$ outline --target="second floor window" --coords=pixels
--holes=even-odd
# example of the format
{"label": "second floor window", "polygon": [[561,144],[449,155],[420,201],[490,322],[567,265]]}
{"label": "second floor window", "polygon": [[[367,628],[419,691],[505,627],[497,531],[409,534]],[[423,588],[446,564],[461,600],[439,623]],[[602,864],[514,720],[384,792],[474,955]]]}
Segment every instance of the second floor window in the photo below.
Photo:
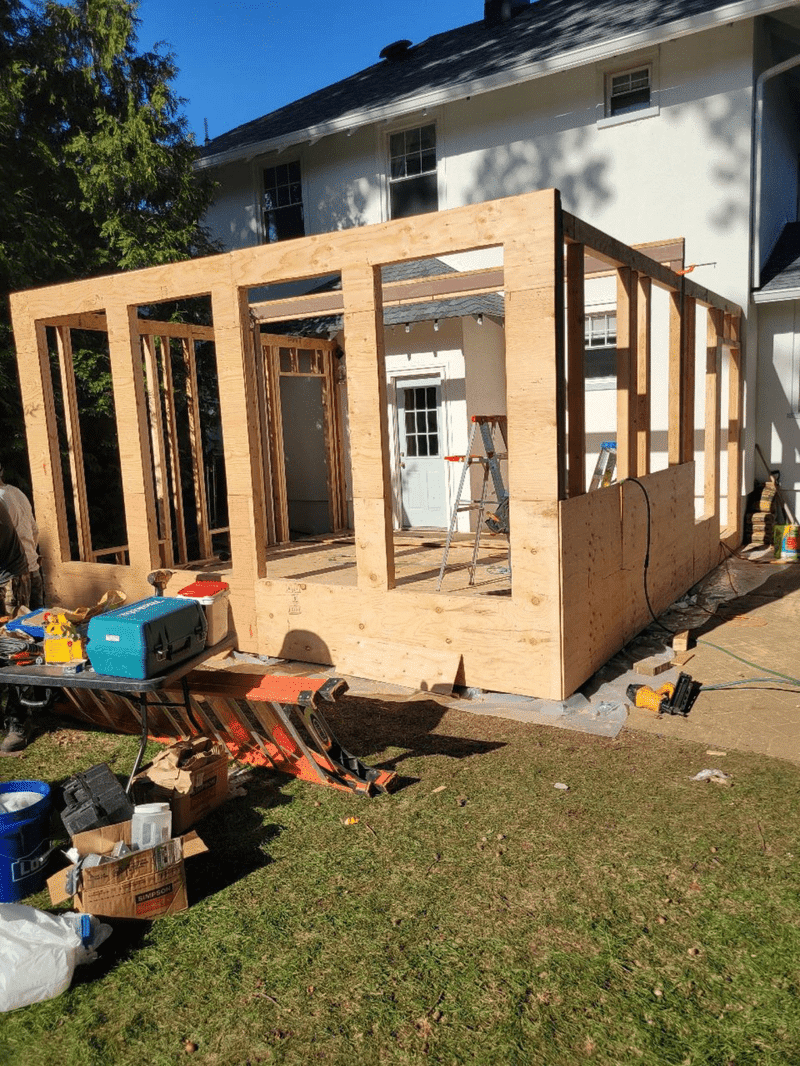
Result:
{"label": "second floor window", "polygon": [[389,140],[390,169],[389,173],[390,213],[392,220],[438,210],[438,190],[435,123],[428,125],[391,134]]}
{"label": "second floor window", "polygon": [[651,79],[649,66],[644,68],[608,75],[607,83],[606,116],[613,116],[622,115],[649,108],[651,101]]}
{"label": "second floor window", "polygon": [[296,161],[264,169],[263,211],[265,238],[269,243],[305,235],[301,180],[300,163]]}
{"label": "second floor window", "polygon": [[585,319],[585,373],[586,389],[591,390],[616,387],[616,312],[588,313]]}

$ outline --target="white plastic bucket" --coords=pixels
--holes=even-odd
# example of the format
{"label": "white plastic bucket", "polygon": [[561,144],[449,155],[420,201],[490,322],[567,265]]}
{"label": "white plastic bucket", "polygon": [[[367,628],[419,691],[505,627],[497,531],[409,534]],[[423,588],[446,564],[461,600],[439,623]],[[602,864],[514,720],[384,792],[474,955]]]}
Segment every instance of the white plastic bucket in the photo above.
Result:
{"label": "white plastic bucket", "polygon": [[131,845],[141,849],[148,849],[171,839],[172,817],[169,804],[165,802],[135,805],[131,822]]}

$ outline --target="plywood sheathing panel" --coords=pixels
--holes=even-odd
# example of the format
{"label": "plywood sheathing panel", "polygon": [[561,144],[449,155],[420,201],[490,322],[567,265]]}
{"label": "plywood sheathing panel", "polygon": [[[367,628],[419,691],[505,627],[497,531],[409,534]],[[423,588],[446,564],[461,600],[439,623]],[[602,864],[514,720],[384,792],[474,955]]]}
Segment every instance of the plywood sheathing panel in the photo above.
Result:
{"label": "plywood sheathing panel", "polygon": [[[504,246],[504,266],[506,285],[506,358],[510,548],[512,576],[512,603],[517,610],[530,612],[531,625],[557,633],[561,619],[561,574],[557,549],[559,534],[557,501],[565,492],[564,388],[565,358],[563,343],[564,291],[563,282],[563,241],[560,224],[560,201],[557,192],[541,198],[517,233],[506,238]],[[548,676],[541,681],[550,692],[561,688],[560,642],[552,647]]]}
{"label": "plywood sheathing panel", "polygon": [[345,302],[345,340],[348,364],[348,401],[354,521],[356,536],[357,579],[360,588],[389,590],[394,587],[395,579],[392,534],[391,492],[385,362],[380,277],[379,269],[355,264],[346,267],[341,273]]}
{"label": "plywood sheathing panel", "polygon": [[563,687],[565,692],[571,692],[605,662],[618,649],[625,613],[623,602],[625,591],[621,577],[623,554],[622,522],[619,486],[613,485],[559,503],[560,529],[560,550],[563,568],[563,618],[561,627],[564,641],[563,657],[564,665]]}
{"label": "plywood sheathing panel", "polygon": [[638,483],[624,482],[560,503],[561,545],[564,569],[564,691],[573,691],[652,619],[645,594],[645,564],[648,528],[647,511],[649,499],[650,517],[650,545],[647,572],[647,591],[654,613],[659,614],[695,581],[694,464],[690,463],[645,476]]}
{"label": "plywood sheathing panel", "polygon": [[233,288],[223,277],[211,289],[211,300],[214,325],[220,412],[225,453],[230,545],[233,570],[229,583],[235,628],[241,650],[253,650],[258,641],[258,621],[255,610],[254,585],[266,572],[266,511],[257,384],[256,358],[250,326],[246,292]]}
{"label": "plywood sheathing panel", "polygon": [[40,549],[47,573],[57,568],[61,561],[70,559],[66,505],[46,330],[44,323],[35,321],[26,294],[19,294],[10,298],[20,385],[25,419],[25,427],[33,487],[34,506],[40,531]]}
{"label": "plywood sheathing panel", "polygon": [[369,677],[375,659],[366,656],[357,665],[353,652],[353,640],[382,641],[434,655],[461,654],[466,685],[559,699],[562,685],[549,686],[550,657],[558,654],[558,632],[531,628],[531,613],[514,608],[509,597],[478,597],[466,600],[462,597],[394,590],[391,595],[351,586],[330,586],[301,581],[260,581],[256,593],[263,654],[331,665],[341,671],[340,660],[359,676]]}
{"label": "plywood sheathing panel", "polygon": [[440,651],[378,639],[352,636],[337,655],[336,670],[341,674],[379,678],[386,683],[443,694],[451,694],[460,665],[460,653],[454,650]]}

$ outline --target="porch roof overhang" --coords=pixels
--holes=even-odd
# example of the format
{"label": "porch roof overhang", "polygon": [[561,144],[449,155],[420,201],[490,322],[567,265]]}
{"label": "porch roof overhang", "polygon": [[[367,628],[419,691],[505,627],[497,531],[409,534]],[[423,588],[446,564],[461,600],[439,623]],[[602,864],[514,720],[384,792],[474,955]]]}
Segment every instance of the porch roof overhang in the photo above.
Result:
{"label": "porch roof overhang", "polygon": [[761,273],[761,288],[753,292],[753,299],[756,304],[775,303],[800,299],[800,222],[793,222],[785,225],[776,244]]}

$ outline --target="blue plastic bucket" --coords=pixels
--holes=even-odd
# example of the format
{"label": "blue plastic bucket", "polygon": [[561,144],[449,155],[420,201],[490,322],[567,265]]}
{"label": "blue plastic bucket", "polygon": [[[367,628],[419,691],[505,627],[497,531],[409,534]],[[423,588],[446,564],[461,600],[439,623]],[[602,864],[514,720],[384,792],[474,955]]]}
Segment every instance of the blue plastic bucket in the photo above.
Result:
{"label": "blue plastic bucket", "polygon": [[15,902],[43,889],[45,882],[45,869],[50,849],[49,835],[51,800],[49,784],[39,781],[10,781],[0,783],[0,797],[10,793],[28,792],[40,795],[40,799],[23,809],[9,812],[0,812],[0,902]]}

